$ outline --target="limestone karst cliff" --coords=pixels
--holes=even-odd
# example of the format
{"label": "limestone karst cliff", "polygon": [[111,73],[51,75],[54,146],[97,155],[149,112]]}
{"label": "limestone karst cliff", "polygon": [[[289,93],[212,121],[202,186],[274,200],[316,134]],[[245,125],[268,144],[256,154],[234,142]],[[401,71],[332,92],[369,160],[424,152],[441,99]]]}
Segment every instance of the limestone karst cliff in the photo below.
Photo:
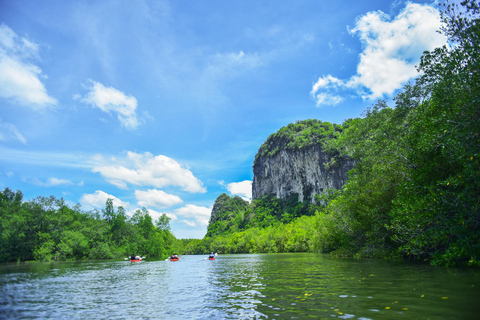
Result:
{"label": "limestone karst cliff", "polygon": [[274,195],[278,198],[284,199],[293,194],[298,194],[298,201],[313,201],[316,194],[320,195],[328,189],[334,188],[339,189],[344,185],[347,178],[347,173],[354,165],[353,161],[340,155],[330,148],[325,147],[328,140],[334,139],[343,131],[341,126],[315,120],[308,120],[297,122],[282,128],[276,133],[272,134],[259,149],[253,167],[252,199],[258,199],[267,195]]}

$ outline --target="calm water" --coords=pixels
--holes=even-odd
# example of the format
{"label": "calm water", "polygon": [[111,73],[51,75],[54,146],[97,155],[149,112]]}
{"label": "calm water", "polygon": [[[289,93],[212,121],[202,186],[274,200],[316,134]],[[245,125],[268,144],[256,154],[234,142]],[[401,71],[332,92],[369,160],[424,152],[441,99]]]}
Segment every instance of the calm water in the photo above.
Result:
{"label": "calm water", "polygon": [[429,266],[387,262],[380,260],[358,260],[330,259],[327,255],[304,254],[265,254],[261,255],[219,255],[215,261],[204,260],[206,256],[182,256],[179,262],[159,261],[145,261],[138,263],[123,261],[94,261],[74,263],[35,264],[19,265],[0,265],[0,319],[35,319],[39,318],[70,319],[308,319],[480,319],[480,271],[438,268]]}

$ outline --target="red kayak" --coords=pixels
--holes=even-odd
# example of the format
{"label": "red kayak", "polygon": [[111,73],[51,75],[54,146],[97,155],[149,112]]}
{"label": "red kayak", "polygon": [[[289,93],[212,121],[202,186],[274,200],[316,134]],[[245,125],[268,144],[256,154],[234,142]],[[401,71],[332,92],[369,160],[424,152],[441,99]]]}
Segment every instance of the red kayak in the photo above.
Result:
{"label": "red kayak", "polygon": [[140,262],[143,260],[141,259],[137,260],[130,260],[130,262]]}
{"label": "red kayak", "polygon": [[215,260],[215,257],[209,257],[209,260]]}
{"label": "red kayak", "polygon": [[170,259],[170,261],[179,261],[179,258],[174,258],[176,259]]}

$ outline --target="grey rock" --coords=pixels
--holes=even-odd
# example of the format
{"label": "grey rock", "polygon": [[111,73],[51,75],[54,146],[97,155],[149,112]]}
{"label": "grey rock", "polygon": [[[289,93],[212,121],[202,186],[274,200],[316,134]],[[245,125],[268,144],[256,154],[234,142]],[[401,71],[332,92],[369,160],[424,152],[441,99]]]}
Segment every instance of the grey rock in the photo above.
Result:
{"label": "grey rock", "polygon": [[278,198],[285,199],[292,194],[297,193],[299,201],[307,200],[313,202],[315,193],[320,195],[327,190],[332,188],[339,189],[344,185],[347,179],[347,172],[354,167],[355,162],[349,158],[337,156],[334,160],[330,155],[323,151],[321,145],[318,144],[299,149],[287,149],[283,148],[271,156],[258,154],[253,167],[253,172],[252,199],[258,199],[268,195],[274,195]]}

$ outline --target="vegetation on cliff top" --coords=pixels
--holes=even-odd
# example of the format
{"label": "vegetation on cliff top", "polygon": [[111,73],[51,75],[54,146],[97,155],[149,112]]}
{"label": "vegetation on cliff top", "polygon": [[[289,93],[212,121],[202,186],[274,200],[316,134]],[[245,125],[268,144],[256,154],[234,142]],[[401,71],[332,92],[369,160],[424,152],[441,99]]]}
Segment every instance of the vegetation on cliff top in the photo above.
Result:
{"label": "vegetation on cliff top", "polygon": [[260,147],[256,155],[254,162],[255,164],[260,156],[273,156],[277,154],[279,150],[287,150],[302,149],[311,146],[316,146],[320,145],[325,147],[325,145],[329,140],[337,138],[344,128],[340,125],[313,119],[298,121],[281,128],[277,132],[270,135],[267,139]]}

